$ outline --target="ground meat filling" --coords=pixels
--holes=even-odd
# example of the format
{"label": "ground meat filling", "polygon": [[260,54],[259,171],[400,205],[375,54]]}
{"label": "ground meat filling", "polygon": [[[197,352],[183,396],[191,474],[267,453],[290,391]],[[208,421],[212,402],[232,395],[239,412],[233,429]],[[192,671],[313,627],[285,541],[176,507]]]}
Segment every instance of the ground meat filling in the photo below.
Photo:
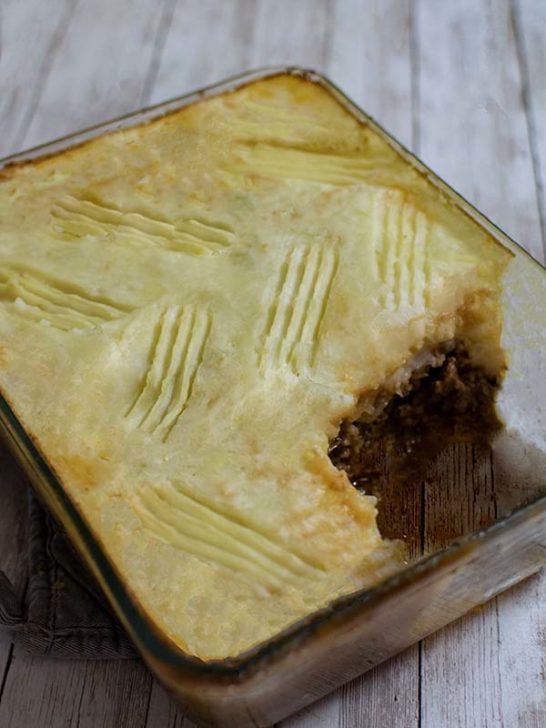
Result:
{"label": "ground meat filling", "polygon": [[343,422],[338,436],[331,444],[329,455],[334,465],[347,473],[352,483],[359,489],[375,493],[381,490],[382,481],[387,471],[389,478],[401,481],[421,476],[431,459],[448,444],[455,442],[469,442],[486,445],[501,426],[495,407],[495,397],[500,382],[472,364],[467,353],[462,346],[458,346],[447,354],[442,364],[417,373],[412,377],[406,394],[393,396],[380,415],[372,422]]}

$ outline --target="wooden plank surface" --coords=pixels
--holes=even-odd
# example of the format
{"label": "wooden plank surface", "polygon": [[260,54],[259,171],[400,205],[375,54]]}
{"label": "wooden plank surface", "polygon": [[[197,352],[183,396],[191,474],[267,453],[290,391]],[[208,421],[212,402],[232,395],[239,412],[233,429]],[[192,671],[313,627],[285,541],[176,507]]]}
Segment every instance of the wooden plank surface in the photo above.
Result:
{"label": "wooden plank surface", "polygon": [[[297,64],[326,71],[350,95],[404,142],[420,152],[424,160],[540,258],[544,253],[544,169],[546,157],[546,5],[540,0],[434,2],[430,0],[275,0],[138,0],[134,1],[8,0],[3,5],[0,75],[0,155],[25,147],[259,65]],[[480,728],[484,726],[535,728],[546,726],[546,651],[545,628],[546,576],[528,582],[283,723],[283,728],[329,727]],[[185,728],[192,726],[138,661],[111,663],[64,662],[30,658],[0,636],[0,726],[133,726]],[[468,473],[472,452],[446,453],[436,464],[453,493],[450,526],[461,532],[490,517],[494,502],[494,468]],[[3,452],[0,464],[0,564],[13,574],[23,538],[20,528],[24,497],[20,474]],[[423,529],[424,540],[413,544],[414,549],[433,548],[446,537],[445,511],[434,506],[445,495],[428,489],[423,524],[413,496],[405,509],[410,532]],[[459,508],[461,492],[474,493],[477,477],[482,500],[476,509]]]}
{"label": "wooden plank surface", "polygon": [[[50,74],[60,45],[69,32],[75,9],[73,0],[51,0],[47,4],[39,0],[8,0],[2,7],[2,54],[0,60],[0,158],[24,147],[28,129],[36,114],[45,85]],[[42,116],[41,123],[46,123]]]}
{"label": "wooden plank surface", "polygon": [[546,2],[527,2],[519,0],[513,0],[511,7],[511,17],[521,77],[522,99],[525,106],[535,179],[536,190],[540,216],[542,241],[546,258],[546,94],[545,72],[546,66],[546,42],[545,38],[546,18]]}
{"label": "wooden plank surface", "polygon": [[[522,91],[522,78],[510,4],[504,0],[492,4],[467,0],[447,5],[420,0],[418,21],[420,82],[420,154],[427,163],[538,258],[542,260],[543,248],[528,121]],[[538,638],[536,620],[545,621],[544,574],[510,593],[501,596],[472,615],[424,641],[421,678],[423,726],[526,726],[546,725],[546,701],[536,696],[544,693],[544,651],[536,648]],[[474,509],[463,517],[465,527],[478,527],[482,508],[508,510],[496,496],[494,482],[496,471],[493,463],[486,488],[480,488],[481,497],[490,496],[478,509],[473,497],[472,479],[468,479],[469,490],[459,503],[474,503]],[[426,497],[426,537],[445,525],[434,521],[446,516],[446,509],[438,508],[438,498]],[[455,471],[457,463],[448,461],[446,476]],[[452,522],[461,513],[451,513]],[[514,630],[521,636],[514,641]]]}
{"label": "wooden plank surface", "polygon": [[129,5],[108,0],[79,3],[71,15],[69,29],[58,40],[48,76],[34,105],[34,113],[20,146],[31,147],[48,140],[120,115],[140,106],[158,37],[162,15],[158,10],[160,3],[151,3],[147,0],[135,0]]}
{"label": "wooden plank surface", "polygon": [[0,707],[0,725],[6,728],[21,728],[25,726],[45,726],[53,728],[64,726],[77,726],[81,728],[94,728],[98,726],[118,726],[122,728],[140,728],[145,726],[152,679],[141,661],[94,661],[80,662],[53,660],[29,657],[16,648],[13,656]]}
{"label": "wooden plank surface", "polygon": [[248,0],[236,0],[226,3],[213,0],[201,0],[198,4],[190,0],[178,0],[173,6],[169,25],[165,24],[161,53],[157,55],[154,82],[148,90],[149,103],[156,103],[177,96],[244,70],[248,62],[246,57],[250,33],[253,27],[254,3]]}
{"label": "wooden plank surface", "polygon": [[[546,723],[546,575],[544,571],[498,598],[499,620],[500,626],[499,635],[502,646],[500,665],[503,679],[502,708],[506,723],[531,728],[542,728]],[[546,3],[513,0],[511,6],[511,21],[520,72],[522,99],[525,108],[530,150],[532,161],[540,227],[536,233],[537,239],[533,248],[539,261],[546,262],[546,11]],[[538,239],[539,233],[542,241],[542,253],[539,249]]]}
{"label": "wooden plank surface", "polygon": [[522,95],[521,77],[510,14],[509,0],[497,0],[493,4],[483,0],[464,0],[444,6],[431,0],[419,0],[418,29],[420,52],[420,155],[426,163],[502,228],[539,258],[543,253],[530,144]]}

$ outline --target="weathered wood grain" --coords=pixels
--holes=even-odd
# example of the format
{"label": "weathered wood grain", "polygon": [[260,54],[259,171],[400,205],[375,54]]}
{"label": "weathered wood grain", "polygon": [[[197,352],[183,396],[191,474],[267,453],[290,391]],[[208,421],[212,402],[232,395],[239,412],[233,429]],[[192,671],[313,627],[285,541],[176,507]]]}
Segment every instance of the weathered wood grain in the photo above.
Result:
{"label": "weathered wood grain", "polygon": [[[498,601],[500,636],[503,647],[502,671],[504,675],[503,712],[507,718],[526,728],[536,728],[546,723],[545,685],[546,679],[546,574],[544,571],[525,584],[519,585],[511,591],[511,597],[502,594]],[[522,99],[525,107],[530,145],[533,163],[543,245],[542,255],[536,255],[543,263],[546,259],[546,194],[544,190],[546,150],[546,87],[544,83],[544,70],[546,59],[546,42],[543,31],[546,27],[546,6],[542,3],[512,1],[512,20],[522,82]],[[522,668],[512,677],[513,667],[526,664],[526,671]]]}
{"label": "weathered wood grain", "polygon": [[[501,644],[500,665],[503,683],[502,714],[506,725],[514,724],[523,728],[539,728],[546,723],[546,573],[544,570],[527,582],[498,597],[499,639]],[[519,65],[522,90],[522,100],[526,114],[529,141],[543,245],[542,253],[536,248],[535,256],[544,263],[546,259],[546,132],[546,3],[528,0],[511,0],[511,19]],[[533,190],[529,189],[530,202]]]}
{"label": "weathered wood grain", "polygon": [[75,8],[75,0],[51,0],[45,3],[40,0],[7,0],[0,9],[2,13],[1,24],[0,107],[0,158],[23,146],[28,129],[36,113],[46,83],[63,39],[69,31]]}
{"label": "weathered wood grain", "polygon": [[77,662],[32,658],[15,649],[0,706],[0,725],[4,728],[20,728],[24,726],[45,726],[52,728],[136,728],[145,727],[148,701],[152,678],[141,661],[97,661]]}
{"label": "weathered wood grain", "polygon": [[329,45],[329,55],[325,69],[335,83],[402,142],[410,147],[412,142],[414,97],[412,79],[413,70],[412,57],[412,10],[410,0],[392,0],[364,3],[359,0],[348,0],[335,3],[332,13],[331,38]]}
{"label": "weathered wood grain", "polygon": [[[94,0],[93,3],[79,3],[72,16],[69,28],[57,45],[55,56],[51,63],[51,70],[43,86],[26,134],[18,140],[24,147],[32,146],[139,108],[153,57],[154,48],[160,41],[158,34],[162,16],[159,3],[151,3],[147,0],[136,0],[129,5],[109,0]],[[18,77],[21,84],[25,78]]]}
{"label": "weathered wood grain", "polygon": [[220,3],[215,0],[201,0],[197,3],[187,0],[177,0],[158,62],[155,82],[150,89],[147,101],[154,103],[178,96],[242,71],[248,67],[248,52],[253,28],[255,3],[251,0],[236,0]]}
{"label": "weathered wood grain", "polygon": [[[447,6],[420,0],[418,17],[421,117],[420,141],[422,158],[540,259],[542,244],[526,110],[522,100],[522,80],[508,2],[464,2]],[[468,728],[487,726],[530,726],[532,709],[544,721],[545,699],[536,699],[541,690],[544,695],[543,651],[527,620],[535,618],[535,626],[544,610],[536,593],[539,580],[519,586],[520,604],[512,591],[424,641],[422,651],[422,724],[425,728],[445,725]],[[445,494],[426,491],[425,540],[439,538],[447,522],[456,529],[469,530],[503,510],[502,497],[495,492],[495,466],[481,483],[475,483],[476,471],[448,459],[442,485],[451,487],[459,481],[454,497],[445,500],[451,507],[437,508]],[[515,641],[511,635],[519,627],[520,639]],[[480,493],[479,503],[471,496]]]}
{"label": "weathered wood grain", "polygon": [[[421,668],[422,692],[422,726],[430,727],[442,725],[457,727],[500,726],[502,722],[500,695],[499,647],[496,605],[493,601],[435,635],[423,641]],[[487,453],[480,454],[473,446],[451,446],[437,458],[425,488],[424,543],[426,552],[436,551],[467,532],[477,530],[491,524],[496,519],[495,494],[491,456]]]}
{"label": "weathered wood grain", "polygon": [[511,17],[520,70],[522,89],[522,100],[525,107],[539,209],[544,256],[546,256],[546,85],[544,81],[546,65],[546,41],[545,37],[546,19],[546,3],[526,0],[511,0]]}
{"label": "weathered wood grain", "polygon": [[156,25],[152,53],[145,80],[140,96],[140,101],[139,108],[145,108],[150,102],[150,97],[157,83],[157,76],[163,55],[166,42],[172,22],[174,12],[177,4],[177,0],[163,0],[162,2],[159,20]]}
{"label": "weathered wood grain", "polygon": [[[333,3],[329,0],[305,0],[295,3],[290,0],[282,0],[272,3],[267,0],[259,0],[256,4],[256,13],[248,59],[250,67],[297,65],[315,69],[323,67],[329,51],[328,43],[331,31],[331,9]],[[287,23],[279,23],[279,17],[286,18]]]}
{"label": "weathered wood grain", "polygon": [[[46,140],[152,102],[160,101],[257,65],[296,64],[323,70],[390,131],[422,153],[429,164],[539,257],[544,253],[544,167],[546,158],[545,7],[541,0],[441,3],[430,0],[297,0],[232,0],[172,0],[123,2],[63,0],[6,0],[2,20],[2,57],[0,63],[0,154]],[[546,575],[541,575],[512,591],[415,647],[282,724],[283,728],[417,726],[425,728],[542,727],[546,724],[545,676],[546,672]],[[57,662],[27,658],[4,639],[0,644],[0,726],[133,726],[184,728],[192,726],[138,661],[114,663]],[[444,491],[427,487],[423,546],[433,548],[453,535],[489,519],[495,506],[495,470],[467,473],[472,452],[452,451],[435,464],[452,496],[446,511]],[[0,566],[14,573],[22,536],[18,527],[24,501],[19,470],[8,476],[0,460]],[[398,515],[414,538],[421,525],[420,500],[411,495]],[[420,539],[413,540],[415,555],[421,546]]]}
{"label": "weathered wood grain", "polygon": [[146,728],[155,728],[161,726],[161,728],[194,728],[195,724],[186,717],[184,713],[174,702],[159,683],[154,680],[151,690],[150,695],[148,712],[146,724]]}
{"label": "weathered wood grain", "polygon": [[458,3],[440,4],[430,0],[419,0],[418,29],[420,40],[421,140],[423,160],[502,228],[538,257],[543,254],[527,125],[522,98],[521,80],[507,0],[487,1],[462,0]]}

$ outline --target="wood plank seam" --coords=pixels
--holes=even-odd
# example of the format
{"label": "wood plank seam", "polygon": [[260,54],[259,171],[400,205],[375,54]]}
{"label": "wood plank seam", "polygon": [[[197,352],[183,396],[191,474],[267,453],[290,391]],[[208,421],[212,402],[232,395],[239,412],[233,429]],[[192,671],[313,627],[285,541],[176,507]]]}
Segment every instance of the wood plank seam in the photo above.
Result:
{"label": "wood plank seam", "polygon": [[510,0],[510,18],[514,39],[516,54],[519,68],[522,98],[525,114],[536,192],[541,236],[544,256],[546,259],[546,223],[545,214],[546,201],[540,154],[537,141],[537,129],[531,96],[530,81],[525,40],[521,19],[521,9],[518,0]]}
{"label": "wood plank seam", "polygon": [[154,686],[153,681],[150,681],[149,689],[147,698],[146,703],[146,708],[145,708],[143,724],[144,726],[148,726],[148,721],[150,712],[152,697]]}
{"label": "wood plank seam", "polygon": [[[423,697],[424,675],[424,664],[425,660],[424,647],[424,640],[420,640],[418,645],[417,666],[417,706],[418,714],[417,728],[421,728],[424,724],[424,702]],[[426,505],[425,507],[426,487],[426,482],[424,479],[420,486],[421,491],[420,498],[420,555],[423,556],[425,551]]]}
{"label": "wood plank seam", "polygon": [[153,44],[152,54],[141,93],[139,106],[142,107],[148,104],[156,82],[165,45],[177,4],[177,0],[163,0],[160,19],[157,28]]}
{"label": "wood plank seam", "polygon": [[67,4],[66,8],[62,15],[58,24],[52,34],[51,42],[41,65],[41,69],[31,96],[31,101],[27,110],[14,137],[13,147],[18,150],[23,148],[25,138],[31,125],[39,105],[46,84],[54,64],[55,58],[57,53],[60,48],[64,38],[68,31],[78,5],[79,0],[70,0]]}
{"label": "wood plank seam", "polygon": [[321,56],[320,54],[322,68],[316,69],[320,71],[329,67],[332,58],[333,48],[333,33],[327,30],[333,27],[335,15],[335,8],[336,0],[326,0],[325,11],[325,22],[324,24],[326,29],[325,36],[322,43]]}
{"label": "wood plank seam", "polygon": [[420,86],[419,34],[417,21],[419,8],[418,7],[418,0],[414,0],[410,3],[409,10],[409,30],[410,38],[409,42],[410,60],[410,78],[411,100],[411,128],[412,150],[414,154],[418,154],[420,146],[420,119],[421,109]]}
{"label": "wood plank seam", "polygon": [[81,690],[80,688],[80,693],[77,705],[77,709],[75,710],[74,711],[73,715],[77,716],[77,725],[79,725],[79,717],[81,713],[83,702],[85,691],[85,682],[82,681]]}

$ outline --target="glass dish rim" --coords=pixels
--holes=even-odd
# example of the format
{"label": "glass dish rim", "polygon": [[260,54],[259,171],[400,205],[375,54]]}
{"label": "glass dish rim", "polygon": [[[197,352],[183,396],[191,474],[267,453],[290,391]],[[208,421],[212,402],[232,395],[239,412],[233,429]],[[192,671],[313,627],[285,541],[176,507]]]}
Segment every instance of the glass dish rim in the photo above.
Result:
{"label": "glass dish rim", "polygon": [[[42,482],[46,482],[63,510],[63,515],[74,527],[86,550],[85,559],[91,559],[112,595],[115,609],[120,612],[142,651],[173,668],[181,668],[196,676],[212,678],[240,677],[253,672],[291,645],[299,646],[327,624],[351,617],[359,608],[376,606],[399,589],[463,555],[480,544],[495,538],[500,530],[507,531],[546,509],[546,495],[540,495],[484,529],[466,534],[439,551],[420,558],[372,587],[364,588],[334,600],[326,607],[309,614],[267,640],[233,657],[205,661],[186,652],[166,637],[139,608],[80,512],[43,456],[14,413],[6,397],[0,392],[0,426],[14,447],[30,463]],[[0,172],[6,167],[46,157],[75,147],[102,134],[154,120],[205,98],[232,91],[258,80],[285,74],[302,77],[319,84],[332,94],[354,116],[372,127],[411,164],[454,201],[458,208],[488,230],[497,241],[518,254],[523,254],[546,275],[545,267],[435,173],[354,102],[323,73],[295,66],[269,66],[237,74],[199,89],[89,127],[0,159]]]}

